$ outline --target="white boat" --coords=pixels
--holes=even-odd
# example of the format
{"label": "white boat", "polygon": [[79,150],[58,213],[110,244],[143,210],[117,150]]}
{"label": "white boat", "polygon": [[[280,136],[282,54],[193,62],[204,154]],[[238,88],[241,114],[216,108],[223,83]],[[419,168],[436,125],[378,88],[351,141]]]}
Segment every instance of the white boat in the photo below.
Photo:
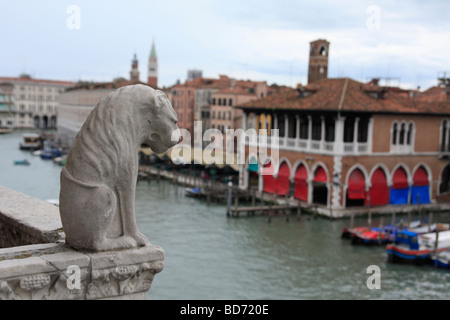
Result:
{"label": "white boat", "polygon": [[41,144],[39,135],[34,133],[28,133],[22,135],[23,139],[23,142],[20,143],[20,149],[23,150],[35,150],[40,149]]}
{"label": "white boat", "polygon": [[438,254],[433,254],[432,253],[431,258],[433,261],[435,266],[445,268],[450,269],[450,248],[449,250],[441,252],[438,252]]}

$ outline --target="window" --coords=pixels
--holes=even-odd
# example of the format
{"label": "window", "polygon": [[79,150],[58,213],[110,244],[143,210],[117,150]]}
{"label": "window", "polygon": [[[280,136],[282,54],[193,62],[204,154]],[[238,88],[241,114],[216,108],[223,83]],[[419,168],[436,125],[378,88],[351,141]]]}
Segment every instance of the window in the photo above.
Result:
{"label": "window", "polygon": [[231,120],[232,114],[230,110],[228,113],[228,120]]}
{"label": "window", "polygon": [[440,151],[443,152],[449,152],[450,150],[450,128],[449,121],[446,119],[442,122],[441,127],[441,136]]}
{"label": "window", "polygon": [[231,106],[233,105],[233,104],[231,97],[229,100],[229,104],[227,105]]}
{"label": "window", "polygon": [[345,119],[344,126],[344,138],[343,136],[344,142],[353,142],[354,132],[354,124],[355,120],[353,117],[349,117]]}
{"label": "window", "polygon": [[301,117],[300,120],[300,139],[308,139],[309,123],[308,118],[306,117]]}
{"label": "window", "polygon": [[329,142],[333,142],[335,139],[335,119],[332,117],[326,117],[325,120],[325,141]]}
{"label": "window", "polygon": [[414,123],[411,121],[408,122],[404,121],[394,121],[391,128],[391,151],[400,152],[410,152],[413,150],[414,140]]}
{"label": "window", "polygon": [[218,105],[221,106],[222,104],[222,100],[220,97],[218,100]]}
{"label": "window", "polygon": [[212,105],[216,105],[216,98],[212,98]]}
{"label": "window", "polygon": [[312,140],[321,140],[321,132],[322,128],[321,124],[322,124],[321,118],[316,116],[312,118]]}

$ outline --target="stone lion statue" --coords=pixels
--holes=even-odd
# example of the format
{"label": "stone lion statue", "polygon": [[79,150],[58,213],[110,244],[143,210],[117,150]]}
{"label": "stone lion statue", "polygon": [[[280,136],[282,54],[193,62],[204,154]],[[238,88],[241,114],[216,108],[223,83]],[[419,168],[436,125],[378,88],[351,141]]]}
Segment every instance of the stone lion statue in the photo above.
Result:
{"label": "stone lion statue", "polygon": [[134,205],[138,168],[138,149],[142,143],[147,143],[155,153],[162,153],[179,142],[181,137],[177,124],[177,115],[164,93],[147,86],[139,84],[121,87],[102,99],[90,114],[77,135],[67,157],[66,166],[61,170],[60,213],[67,243],[77,249],[91,251],[100,251],[141,246],[148,244],[146,237],[139,232],[136,223]]}

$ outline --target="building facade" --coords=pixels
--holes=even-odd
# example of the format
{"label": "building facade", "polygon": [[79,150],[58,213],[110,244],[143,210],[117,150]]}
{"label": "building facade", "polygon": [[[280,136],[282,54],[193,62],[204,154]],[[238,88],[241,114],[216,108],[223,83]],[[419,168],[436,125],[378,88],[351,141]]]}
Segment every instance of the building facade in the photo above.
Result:
{"label": "building facade", "polygon": [[34,79],[27,75],[23,75],[17,78],[11,77],[0,77],[0,84],[5,83],[9,83],[13,85],[14,109],[12,113],[14,126],[16,128],[31,128],[52,129],[56,128],[57,122],[57,111],[59,103],[59,96],[65,89],[74,85],[74,82],[38,79]]}
{"label": "building facade", "polygon": [[[245,141],[245,164],[241,166],[240,183],[242,188],[257,187],[264,192],[290,197],[309,204],[315,204],[330,210],[337,210],[355,206],[359,207],[432,203],[444,198],[450,191],[450,104],[444,87],[433,87],[423,93],[362,83],[348,78],[318,80],[309,85],[241,105],[244,115],[243,129],[267,129],[270,136],[272,129],[279,129],[279,159],[262,159],[256,150],[263,145]],[[268,146],[274,139],[268,136]]]}
{"label": "building facade", "polygon": [[0,129],[13,129],[14,125],[14,119],[13,115],[14,109],[14,100],[13,91],[14,85],[10,83],[1,83],[0,86]]}

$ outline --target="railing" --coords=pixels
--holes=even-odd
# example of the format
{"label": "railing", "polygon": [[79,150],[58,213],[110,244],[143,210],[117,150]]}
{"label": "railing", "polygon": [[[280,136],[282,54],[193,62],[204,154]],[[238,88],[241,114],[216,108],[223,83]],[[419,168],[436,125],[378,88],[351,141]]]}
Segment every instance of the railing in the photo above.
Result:
{"label": "railing", "polygon": [[[318,140],[298,139],[294,138],[278,137],[278,149],[297,151],[331,154],[339,152],[350,154],[364,154],[370,152],[368,142],[348,142],[342,143],[340,147],[336,142]],[[258,136],[258,139],[250,139],[250,143],[246,138],[246,145],[255,147],[256,146],[264,148],[272,148],[277,146],[272,144],[274,141],[273,137],[269,136]]]}

